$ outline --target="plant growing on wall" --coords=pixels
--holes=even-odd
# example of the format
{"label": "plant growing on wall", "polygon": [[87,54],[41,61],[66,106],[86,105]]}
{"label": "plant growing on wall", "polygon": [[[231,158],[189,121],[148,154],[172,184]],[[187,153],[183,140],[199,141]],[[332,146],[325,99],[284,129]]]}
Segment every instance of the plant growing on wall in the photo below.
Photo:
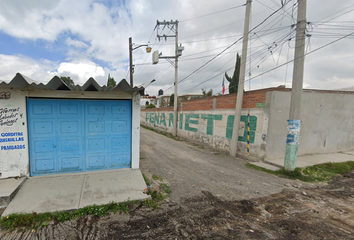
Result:
{"label": "plant growing on wall", "polygon": [[166,107],[166,105],[167,105],[165,100],[162,100],[160,104],[160,107]]}
{"label": "plant growing on wall", "polygon": [[241,58],[237,52],[236,59],[236,63],[233,75],[231,78],[225,71],[225,77],[229,83],[229,93],[237,93],[238,89],[238,84],[240,72]]}
{"label": "plant growing on wall", "polygon": [[153,104],[151,103],[145,107],[146,109],[155,108],[157,107]]}

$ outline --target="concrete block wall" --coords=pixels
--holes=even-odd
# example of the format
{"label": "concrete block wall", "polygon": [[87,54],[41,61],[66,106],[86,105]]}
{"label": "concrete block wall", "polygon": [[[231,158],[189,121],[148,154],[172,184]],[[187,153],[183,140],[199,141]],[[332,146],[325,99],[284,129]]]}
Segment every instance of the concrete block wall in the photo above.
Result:
{"label": "concrete block wall", "polygon": [[[229,150],[230,140],[232,137],[235,108],[236,94],[226,95],[186,101],[182,102],[182,106],[178,110],[178,125],[177,135],[183,137],[202,142],[221,149]],[[265,148],[266,144],[264,136],[266,136],[268,124],[268,117],[264,114],[264,110],[265,92],[254,93],[252,98],[248,98],[249,102],[255,106],[260,103],[261,108],[250,108],[250,155],[261,159],[265,159]],[[156,109],[146,109],[141,111],[141,124],[165,132],[172,133],[173,121],[173,108],[160,108]],[[242,112],[239,134],[239,152],[247,154],[247,119],[248,109],[243,109]]]}
{"label": "concrete block wall", "polygon": [[[318,154],[354,150],[354,112],[352,107],[354,100],[354,92],[323,90],[304,90],[301,108],[301,117],[302,123],[300,136],[299,155]],[[244,93],[242,115],[241,120],[246,120],[247,108],[251,109],[251,121],[256,122],[254,133],[255,141],[251,145],[251,155],[262,159],[281,158],[285,157],[285,146],[291,94],[291,89],[283,88],[268,88]],[[181,102],[183,103],[179,110],[178,135],[193,139],[224,149],[228,149],[231,139],[229,135],[231,120],[235,112],[236,93]],[[171,120],[169,119],[173,114],[173,108],[142,110],[141,123],[162,131],[172,132]],[[239,151],[246,153],[246,141],[243,137],[245,122],[241,121],[241,125],[239,132]],[[157,119],[164,115],[167,125],[159,123]],[[213,124],[213,126],[208,125],[208,122]]]}
{"label": "concrete block wall", "polygon": [[[302,97],[301,108],[301,123],[300,140],[298,155],[306,155],[330,153],[342,151],[346,151],[354,149],[354,110],[353,106],[354,98],[354,92],[331,91],[321,90],[304,90]],[[284,92],[274,91],[267,93],[266,114],[269,115],[269,122],[267,138],[266,155],[267,158],[281,158],[285,156],[287,124],[287,120],[289,117],[289,112],[291,92]]]}

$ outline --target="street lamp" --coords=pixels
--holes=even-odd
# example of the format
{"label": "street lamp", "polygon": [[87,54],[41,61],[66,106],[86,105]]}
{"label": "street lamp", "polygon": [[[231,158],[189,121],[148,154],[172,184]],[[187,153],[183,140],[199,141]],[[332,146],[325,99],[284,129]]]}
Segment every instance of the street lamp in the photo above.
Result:
{"label": "street lamp", "polygon": [[129,40],[129,53],[130,69],[130,84],[132,88],[133,86],[133,66],[132,51],[143,46],[146,46],[146,52],[149,53],[151,52],[152,48],[147,44],[139,45],[133,48],[132,37],[130,37]]}

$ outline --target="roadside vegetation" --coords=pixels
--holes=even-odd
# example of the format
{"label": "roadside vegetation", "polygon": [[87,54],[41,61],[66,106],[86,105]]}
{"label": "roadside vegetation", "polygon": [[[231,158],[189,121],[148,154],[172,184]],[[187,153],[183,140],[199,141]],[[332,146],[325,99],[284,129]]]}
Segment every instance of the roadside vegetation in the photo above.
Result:
{"label": "roadside vegetation", "polygon": [[[147,186],[148,186],[147,194],[151,196],[151,200],[147,199],[145,199],[143,205],[147,207],[151,207],[152,208],[157,209],[163,202],[172,192],[170,188],[167,184],[163,183],[163,179],[160,175],[152,174],[152,179],[152,180],[150,179],[144,174],[143,173],[143,177]],[[158,186],[156,184],[156,182],[154,183],[156,186],[153,186],[152,182],[154,182],[151,180],[159,181]],[[155,189],[159,189],[160,190],[155,190]]]}
{"label": "roadside vegetation", "polygon": [[347,161],[349,162],[333,163],[326,163],[307,167],[303,168],[297,168],[293,171],[287,171],[282,169],[275,171],[270,170],[251,164],[246,164],[246,166],[254,169],[272,174],[282,177],[291,179],[295,180],[296,179],[306,182],[325,182],[329,181],[336,176],[340,174],[345,174],[350,172],[354,170],[354,161]]}
{"label": "roadside vegetation", "polygon": [[4,229],[12,230],[16,228],[23,229],[29,228],[32,229],[36,229],[47,226],[51,221],[58,222],[63,222],[74,219],[83,217],[85,215],[91,215],[100,217],[107,216],[110,212],[117,213],[128,212],[131,206],[135,205],[140,203],[140,201],[126,201],[128,202],[116,203],[112,202],[108,204],[102,205],[93,205],[82,208],[76,210],[68,211],[63,211],[40,213],[32,212],[34,213],[16,213],[5,216],[0,219],[0,227]]}
{"label": "roadside vegetation", "polygon": [[[147,194],[151,197],[143,200],[129,201],[118,203],[112,202],[108,204],[87,206],[76,210],[68,211],[63,211],[40,213],[32,212],[34,213],[15,213],[0,218],[0,229],[11,230],[17,229],[21,231],[28,229],[37,229],[48,226],[50,222],[58,223],[78,219],[85,216],[92,215],[90,216],[102,217],[107,216],[111,213],[127,213],[138,208],[148,208],[157,209],[169,195],[172,192],[167,184],[161,184],[161,191],[152,191],[148,188]],[[151,186],[151,181],[143,173],[143,177],[147,186]],[[163,181],[163,178],[157,175],[153,174],[153,179],[156,180]]]}

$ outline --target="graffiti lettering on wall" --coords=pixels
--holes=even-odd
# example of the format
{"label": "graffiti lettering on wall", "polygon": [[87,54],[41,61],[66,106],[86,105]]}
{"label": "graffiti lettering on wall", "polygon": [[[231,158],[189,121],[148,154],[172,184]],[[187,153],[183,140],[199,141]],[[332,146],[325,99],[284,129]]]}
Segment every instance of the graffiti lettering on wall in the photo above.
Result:
{"label": "graffiti lettering on wall", "polygon": [[[1,133],[0,143],[11,142],[13,142],[24,141],[23,132],[8,132],[6,133]],[[12,150],[21,149],[25,149],[25,145],[10,145],[8,146],[1,146],[0,150]]]}
{"label": "graffiti lettering on wall", "polygon": [[[2,107],[4,108],[0,108],[0,127],[10,127],[17,123],[19,119],[23,118],[23,114],[20,111],[20,107]],[[8,132],[8,131],[0,133],[0,144],[7,143],[14,143],[21,142],[25,141],[23,132],[16,131],[12,130],[14,132]],[[19,144],[15,145],[11,145],[1,146],[0,149],[1,151],[6,150],[16,150],[25,149],[25,145],[23,144]]]}
{"label": "graffiti lettering on wall", "polygon": [[19,117],[22,118],[24,114],[20,113],[20,107],[15,107],[17,108],[0,108],[0,126],[11,126],[16,123],[19,119]]}
{"label": "graffiti lettering on wall", "polygon": [[11,142],[24,141],[23,132],[10,132],[8,133],[1,133],[0,143],[5,142]]}
{"label": "graffiti lettering on wall", "polygon": [[10,99],[11,95],[11,93],[9,92],[1,92],[0,95],[0,99]]}
{"label": "graffiti lettering on wall", "polygon": [[1,150],[14,150],[25,149],[25,145],[12,145],[8,146],[1,146]]}
{"label": "graffiti lettering on wall", "polygon": [[[207,135],[214,135],[214,121],[222,121],[224,115],[212,114],[179,114],[179,129],[183,129],[187,131],[193,132],[197,132],[199,131],[197,127],[199,123],[199,119],[206,120],[207,125],[206,130]],[[146,122],[148,123],[160,125],[167,127],[166,114],[164,113],[155,113],[151,112],[146,114]],[[234,115],[229,115],[227,118],[227,123],[225,131],[225,138],[232,139],[234,120]],[[250,143],[254,143],[255,139],[255,133],[257,125],[257,116],[250,116]],[[247,142],[247,128],[245,128],[243,135],[238,137],[238,141]],[[168,127],[173,126],[173,113],[169,113],[168,120]],[[241,116],[240,121],[245,123],[245,127],[246,126],[248,121],[247,116]]]}

